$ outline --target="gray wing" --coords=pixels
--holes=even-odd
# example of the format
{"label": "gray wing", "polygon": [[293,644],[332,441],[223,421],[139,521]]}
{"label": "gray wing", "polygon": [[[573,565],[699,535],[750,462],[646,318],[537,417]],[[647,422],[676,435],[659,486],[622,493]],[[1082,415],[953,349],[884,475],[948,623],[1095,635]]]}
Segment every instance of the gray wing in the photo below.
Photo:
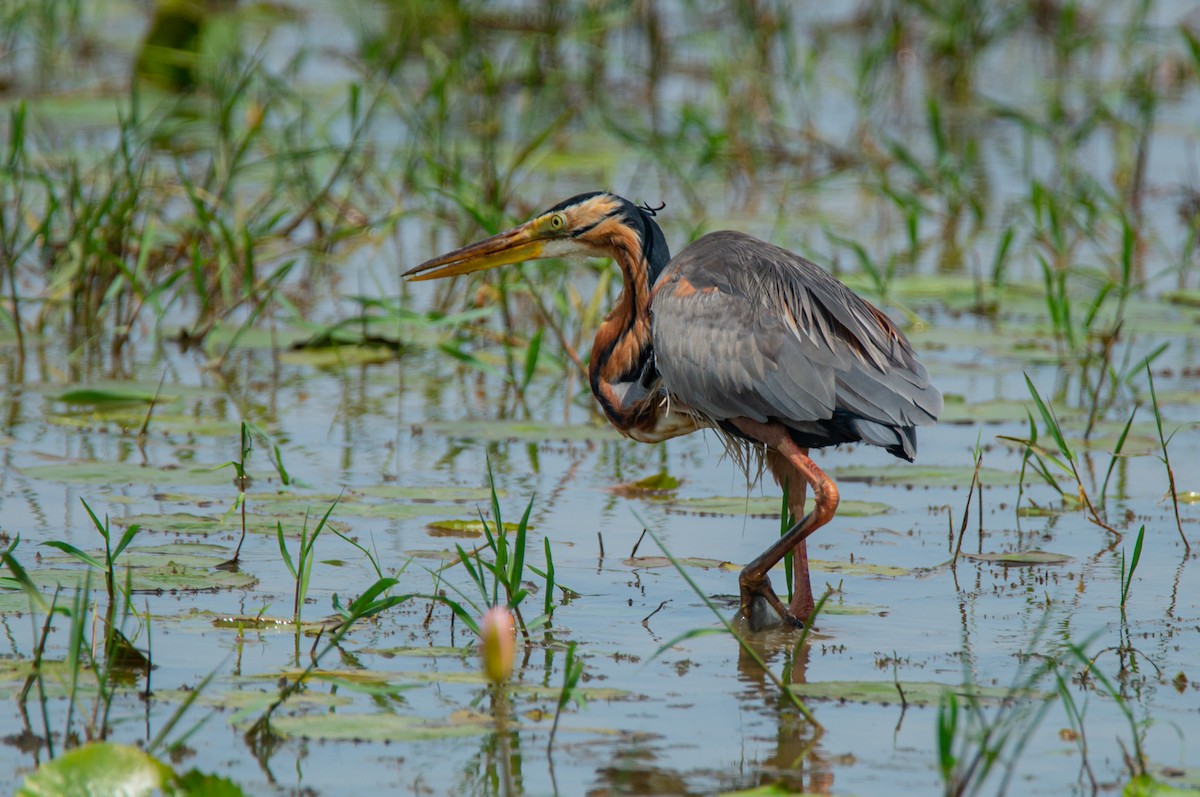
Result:
{"label": "gray wing", "polygon": [[758,421],[776,420],[790,426],[799,442],[814,447],[861,439],[909,459],[916,453],[914,427],[933,423],[942,409],[942,399],[901,331],[884,315],[824,270],[793,253],[744,234],[726,231],[706,235],[684,249],[670,262],[654,286],[651,306],[655,360],[665,388],[674,399],[717,422],[743,416]]}

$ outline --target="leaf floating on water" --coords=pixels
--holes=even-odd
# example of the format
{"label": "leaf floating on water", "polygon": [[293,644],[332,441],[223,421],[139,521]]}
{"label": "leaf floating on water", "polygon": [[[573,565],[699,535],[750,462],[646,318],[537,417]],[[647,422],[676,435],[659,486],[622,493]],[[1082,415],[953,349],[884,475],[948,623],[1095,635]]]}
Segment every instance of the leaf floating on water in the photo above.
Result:
{"label": "leaf floating on water", "polygon": [[[492,494],[491,489],[441,485],[433,485],[413,486],[393,484],[380,484],[355,489],[356,493],[368,496],[392,500],[401,499],[412,500],[425,503],[434,502],[490,502]],[[507,493],[501,490],[496,490],[496,497],[505,498]]]}
{"label": "leaf floating on water", "polygon": [[[973,465],[951,466],[901,465],[893,466],[857,466],[839,467],[831,472],[838,481],[855,481],[883,485],[901,485],[915,487],[959,487],[966,489],[972,482],[972,477],[975,469]],[[1003,471],[983,466],[979,472],[979,479],[986,486],[1016,486],[1020,475],[1017,471]]]}
{"label": "leaf floating on water", "polygon": [[970,695],[982,701],[1000,701],[1019,696],[1034,698],[1041,696],[1018,693],[1014,694],[1010,689],[1001,687],[961,686],[931,682],[899,682],[899,688],[894,680],[881,681],[843,681],[797,684],[791,684],[791,690],[804,699],[891,705],[904,702],[911,706],[926,706],[937,705],[944,693],[949,692],[964,696]]}
{"label": "leaf floating on water", "polygon": [[679,479],[670,475],[665,470],[655,474],[636,481],[619,484],[609,488],[615,494],[630,497],[641,497],[666,494],[677,489],[681,483]]}
{"label": "leaf floating on water", "polygon": [[496,420],[498,421],[447,421],[422,423],[413,426],[413,433],[436,434],[451,438],[484,441],[511,440],[536,442],[551,441],[576,441],[585,442],[623,439],[611,426],[595,424],[561,425]]}
{"label": "leaf floating on water", "polygon": [[341,366],[366,365],[389,362],[401,355],[395,348],[380,345],[366,344],[348,344],[328,347],[293,349],[283,352],[279,356],[281,362],[291,365],[299,365],[317,368],[332,368]]}
{"label": "leaf floating on water", "polygon": [[987,424],[1018,423],[1026,420],[1030,402],[1004,399],[994,399],[972,403],[947,402],[943,413],[938,419],[940,423],[968,425],[980,423]]}
{"label": "leaf floating on water", "polygon": [[1061,565],[1072,561],[1073,557],[1067,555],[1037,550],[1029,550],[1014,552],[1000,552],[977,554],[967,553],[961,555],[970,560],[1002,564],[1012,566]]}
{"label": "leaf floating on water", "polygon": [[245,797],[245,792],[230,779],[214,774],[203,773],[194,768],[181,776],[176,777],[177,788],[171,793],[179,797]]}
{"label": "leaf floating on water", "polygon": [[[751,497],[741,496],[719,497],[714,496],[683,499],[670,502],[666,507],[669,512],[682,514],[742,516],[768,518],[779,518],[782,501],[781,496]],[[888,504],[867,501],[843,500],[838,504],[838,515],[846,517],[868,517],[884,514],[892,510]],[[806,510],[810,510],[815,505],[811,498],[806,503]]]}
{"label": "leaf floating on water", "polygon": [[118,462],[69,462],[20,469],[25,475],[50,481],[103,486],[116,484],[171,485],[223,485],[232,483],[233,470],[219,469],[142,465]]}
{"label": "leaf floating on water", "polygon": [[486,734],[494,731],[494,723],[483,715],[451,716],[441,721],[430,721],[411,716],[384,713],[356,714],[339,712],[275,718],[271,721],[271,730],[284,736],[330,740],[357,741],[412,741],[457,738]]}
{"label": "leaf floating on water", "polygon": [[[427,524],[427,528],[432,536],[445,537],[475,538],[483,536],[485,527],[483,522],[477,518],[473,520],[453,519],[434,521]],[[520,528],[518,523],[503,522],[503,528],[506,533],[515,533]],[[494,523],[489,520],[486,526],[495,533]],[[533,529],[533,525],[527,525],[526,529]]]}
{"label": "leaf floating on water", "polygon": [[809,564],[812,570],[829,573],[837,573],[847,575],[869,575],[893,577],[909,575],[912,571],[903,567],[862,562],[834,561],[811,559]]}
{"label": "leaf floating on water", "polygon": [[[182,512],[174,513],[134,515],[112,519],[113,525],[124,526],[139,524],[144,532],[148,531],[193,536],[207,536],[215,534],[240,534],[242,526],[242,517],[240,513],[212,515],[201,515]],[[277,532],[277,524],[282,524],[285,535],[297,535],[307,520],[310,531],[319,521],[320,515],[314,511],[306,516],[303,512],[271,515],[246,514],[246,530],[250,533],[274,536]],[[325,526],[345,533],[349,530],[346,524],[330,521]]]}
{"label": "leaf floating on water", "polygon": [[1134,777],[1126,786],[1122,792],[1122,797],[1196,797],[1200,792],[1195,788],[1180,788],[1161,782],[1150,775],[1144,773]]}
{"label": "leaf floating on water", "polygon": [[[692,557],[682,557],[675,560],[679,565],[704,569],[741,570],[740,566],[726,561],[706,558]],[[624,559],[623,563],[628,566],[641,569],[648,569],[672,567],[671,560],[665,556],[644,556]]]}
{"label": "leaf floating on water", "polygon": [[[223,547],[199,543],[178,542],[166,545],[128,548],[116,563],[122,575],[128,565],[134,592],[183,591],[230,589],[246,589],[257,583],[257,577],[239,570],[223,570],[216,567],[229,559],[229,551]],[[63,554],[49,554],[42,557],[52,566],[36,568],[29,573],[36,584],[48,586],[57,584],[69,589],[81,586],[86,576],[85,569],[53,565],[76,561]]]}
{"label": "leaf floating on water", "polygon": [[748,789],[729,792],[718,793],[717,797],[816,797],[815,793],[795,791],[782,784],[774,783]]}
{"label": "leaf floating on water", "polygon": [[16,797],[92,797],[96,795],[123,795],[127,797],[149,797],[168,784],[173,776],[172,770],[147,753],[133,746],[111,743],[91,743],[62,754],[57,758],[43,764],[25,779],[24,785],[16,791]]}
{"label": "leaf floating on water", "polygon": [[53,397],[54,401],[78,405],[122,405],[135,404],[166,403],[175,401],[178,397],[173,395],[161,394],[156,396],[155,392],[129,388],[78,388],[65,391]]}

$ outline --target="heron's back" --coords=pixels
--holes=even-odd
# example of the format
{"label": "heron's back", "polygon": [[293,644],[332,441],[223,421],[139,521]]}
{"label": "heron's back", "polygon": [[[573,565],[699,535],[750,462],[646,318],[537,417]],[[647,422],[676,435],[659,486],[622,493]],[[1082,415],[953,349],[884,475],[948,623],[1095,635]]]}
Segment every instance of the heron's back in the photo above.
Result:
{"label": "heron's back", "polygon": [[904,335],[889,318],[820,267],[791,252],[741,233],[724,230],[701,237],[672,259],[654,286],[651,306],[655,362],[669,396],[728,431],[727,420],[743,417],[761,422],[772,420],[788,425],[797,444],[812,448],[862,440],[911,460],[916,453],[915,427],[935,423],[944,402]]}

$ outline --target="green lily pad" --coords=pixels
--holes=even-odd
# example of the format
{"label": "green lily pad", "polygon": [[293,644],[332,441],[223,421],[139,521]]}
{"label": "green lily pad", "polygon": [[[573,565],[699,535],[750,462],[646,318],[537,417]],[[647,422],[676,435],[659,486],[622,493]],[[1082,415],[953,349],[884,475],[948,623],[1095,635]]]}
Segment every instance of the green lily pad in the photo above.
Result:
{"label": "green lily pad", "polygon": [[459,648],[444,646],[420,646],[418,647],[364,648],[357,652],[368,655],[378,655],[384,658],[408,657],[423,658],[462,658],[476,654],[472,648]]}
{"label": "green lily pad", "polygon": [[279,354],[280,361],[292,365],[304,365],[317,368],[328,368],[387,362],[396,359],[399,355],[395,349],[384,345],[346,345],[311,348],[290,349]]}
{"label": "green lily pad", "polygon": [[179,797],[246,797],[245,792],[231,780],[222,776],[203,772],[193,769],[176,778],[174,796]]}
{"label": "green lily pad", "polygon": [[[1002,399],[995,399],[972,403],[958,401],[947,401],[942,414],[939,418],[939,423],[960,424],[968,425],[978,423],[992,424],[1016,422],[1026,422],[1030,410],[1037,418],[1037,411],[1032,402]],[[1063,422],[1069,419],[1062,417]]]}
{"label": "green lily pad", "polygon": [[670,475],[665,470],[639,480],[616,485],[610,489],[616,494],[633,497],[668,493],[677,489],[681,484],[680,480]]}
{"label": "green lily pad", "polygon": [[822,572],[849,575],[865,575],[895,577],[910,575],[912,569],[897,566],[874,564],[861,561],[837,561],[810,559],[810,569]]}
{"label": "green lily pad", "polygon": [[[117,576],[123,582],[127,566],[130,572],[133,590],[139,592],[216,590],[221,589],[246,589],[257,583],[257,577],[241,571],[220,569],[216,567],[229,559],[229,553],[224,547],[199,543],[178,542],[165,545],[128,548],[116,562]],[[69,589],[82,586],[87,576],[85,567],[64,566],[77,561],[65,554],[43,554],[43,561],[48,565],[28,571],[34,583],[47,586],[57,584]],[[92,572],[91,581],[93,588],[101,588],[103,580],[100,574]],[[102,552],[92,552],[102,559]]]}
{"label": "green lily pad", "polygon": [[[197,699],[200,704],[237,711],[240,716],[261,713],[279,698],[279,691],[275,689],[232,689],[219,693],[212,691],[203,691]],[[289,709],[294,710],[300,708],[333,708],[351,705],[355,702],[353,697],[313,690],[296,692],[289,697],[286,704]],[[181,689],[154,689],[154,700],[169,703],[180,703],[188,699],[195,692]]]}
{"label": "green lily pad", "polygon": [[1125,787],[1122,792],[1122,797],[1196,797],[1200,794],[1200,790],[1194,788],[1180,788],[1163,782],[1148,774],[1143,773],[1134,777]]}
{"label": "green lily pad", "polygon": [[[433,536],[440,536],[470,538],[478,538],[484,535],[485,525],[479,518],[466,520],[460,519],[453,519],[433,521],[427,524],[427,528]],[[506,533],[516,533],[520,527],[518,523],[503,522],[503,527]],[[490,520],[486,526],[494,530],[494,524]],[[527,525],[526,529],[532,529],[533,525]]]}
{"label": "green lily pad", "polygon": [[[422,502],[490,502],[493,492],[488,488],[476,488],[444,485],[410,486],[394,484],[382,484],[365,487],[356,488],[354,492],[368,496],[392,500],[412,500]],[[505,491],[497,490],[495,495],[499,498],[507,497]]]}
{"label": "green lily pad", "polygon": [[984,554],[962,553],[963,557],[971,560],[1002,564],[1012,566],[1060,565],[1068,563],[1073,560],[1071,556],[1038,550],[1026,550],[1028,551],[982,553]]}
{"label": "green lily pad", "polygon": [[1014,697],[1010,689],[998,687],[960,686],[931,682],[903,681],[897,686],[896,681],[843,681],[797,684],[792,684],[789,688],[803,699],[890,705],[904,702],[909,705],[922,706],[937,705],[944,693],[951,692],[962,696],[970,695],[982,701],[1001,701]]}
{"label": "green lily pad", "polygon": [[[768,518],[780,518],[782,497],[761,497],[731,496],[729,497],[700,497],[672,501],[666,505],[667,510],[674,513],[704,515],[726,515]],[[844,500],[839,503],[837,515],[849,517],[866,517],[884,514],[890,511],[890,505],[878,502]],[[815,504],[810,496],[806,503],[806,511],[811,510]]]}
{"label": "green lily pad", "polygon": [[[883,485],[900,485],[926,487],[959,487],[965,489],[971,485],[974,468],[973,464],[958,466],[929,466],[900,464],[893,466],[850,466],[837,468],[832,475],[839,481],[861,482]],[[1017,486],[1020,472],[1005,471],[984,467],[979,471],[979,479],[985,486]]]}
{"label": "green lily pad", "polygon": [[559,425],[533,422],[501,421],[440,421],[420,424],[413,427],[415,431],[428,434],[437,434],[453,438],[480,441],[496,441],[509,440],[538,442],[543,441],[595,441],[624,439],[609,425]]}
{"label": "green lily pad", "polygon": [[141,484],[153,486],[164,485],[232,485],[234,476],[232,469],[192,468],[144,465],[124,462],[69,462],[23,468],[22,472],[31,477],[50,481],[90,485]]}
{"label": "green lily pad", "polygon": [[[410,686],[420,684],[449,684],[486,686],[490,683],[482,670],[454,671],[407,671],[391,672],[367,670],[341,669],[337,670],[315,670],[308,676],[311,680],[363,686]],[[622,689],[602,687],[578,687],[572,692],[585,700],[617,700],[633,697],[632,693]],[[561,690],[557,685],[545,685],[515,682],[507,686],[513,693],[541,699],[557,698]],[[248,676],[246,680],[274,680],[282,676],[294,681],[303,672],[296,668],[259,675]]]}
{"label": "green lily pad", "polygon": [[773,783],[748,789],[719,793],[716,797],[818,797],[817,793],[795,791],[782,784]]}
{"label": "green lily pad", "polygon": [[[119,526],[140,525],[143,532],[155,532],[194,536],[207,536],[215,534],[241,534],[242,518],[240,513],[213,515],[200,515],[189,513],[166,513],[162,514],[141,514],[112,519],[112,523]],[[299,533],[306,523],[310,531],[316,527],[324,513],[320,513],[265,515],[249,513],[245,516],[247,533],[277,535],[277,524],[282,524],[285,536],[293,536]],[[348,530],[348,526],[334,521],[327,521],[326,528],[335,528],[345,534]]]}
{"label": "green lily pad", "polygon": [[140,749],[127,745],[108,743],[91,743],[69,751],[42,765],[25,779],[24,785],[16,791],[16,797],[94,797],[98,795],[121,795],[125,797],[149,797],[168,784],[173,774],[171,769]]}
{"label": "green lily pad", "polygon": [[284,736],[314,739],[354,741],[410,741],[437,740],[481,735],[495,731],[495,724],[487,716],[470,712],[457,713],[437,722],[412,716],[379,713],[361,714],[339,712],[274,718],[271,722],[271,730]]}
{"label": "green lily pad", "polygon": [[113,387],[109,388],[83,387],[67,390],[53,397],[55,401],[75,405],[114,405],[168,403],[179,397],[128,387]]}
{"label": "green lily pad", "polygon": [[[186,434],[191,437],[226,437],[239,435],[240,422],[234,420],[200,419],[185,414],[156,411],[151,418],[148,428],[151,432]],[[74,428],[87,428],[114,424],[124,430],[139,430],[146,419],[146,410],[131,411],[126,407],[106,407],[85,412],[55,413],[47,415],[47,421],[56,425]]]}
{"label": "green lily pad", "polygon": [[[722,560],[694,557],[683,557],[674,560],[679,564],[685,567],[691,567],[705,569],[740,570],[741,566]],[[648,569],[672,567],[671,560],[665,556],[653,556],[630,557],[622,561],[627,566],[640,569]]]}

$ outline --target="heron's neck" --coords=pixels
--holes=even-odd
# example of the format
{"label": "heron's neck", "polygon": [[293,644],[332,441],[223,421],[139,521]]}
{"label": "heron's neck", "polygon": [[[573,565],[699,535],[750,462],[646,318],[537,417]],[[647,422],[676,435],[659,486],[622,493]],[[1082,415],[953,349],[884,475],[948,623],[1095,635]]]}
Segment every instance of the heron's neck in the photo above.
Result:
{"label": "heron's neck", "polygon": [[644,420],[658,392],[658,377],[654,371],[650,311],[650,287],[648,279],[648,267],[639,246],[630,247],[615,247],[612,256],[622,270],[623,288],[616,305],[600,325],[596,335],[589,366],[590,381],[593,392],[610,421],[623,432]]}

